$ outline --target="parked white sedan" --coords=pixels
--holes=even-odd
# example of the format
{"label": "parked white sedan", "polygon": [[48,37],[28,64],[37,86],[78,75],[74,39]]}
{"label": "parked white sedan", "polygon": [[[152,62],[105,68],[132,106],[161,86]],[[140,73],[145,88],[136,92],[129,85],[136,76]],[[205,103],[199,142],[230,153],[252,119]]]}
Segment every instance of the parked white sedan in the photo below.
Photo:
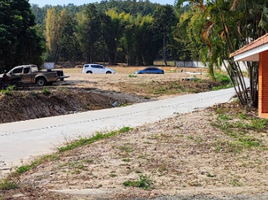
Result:
{"label": "parked white sedan", "polygon": [[113,69],[105,68],[107,67],[97,64],[86,64],[83,66],[83,70],[82,73],[97,74],[114,74],[115,72],[115,70]]}

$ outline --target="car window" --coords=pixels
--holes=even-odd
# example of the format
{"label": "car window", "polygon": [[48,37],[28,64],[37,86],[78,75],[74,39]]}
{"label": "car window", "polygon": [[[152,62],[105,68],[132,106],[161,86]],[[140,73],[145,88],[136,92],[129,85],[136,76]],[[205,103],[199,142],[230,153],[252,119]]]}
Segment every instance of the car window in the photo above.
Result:
{"label": "car window", "polygon": [[14,69],[13,72],[15,74],[22,73],[22,69],[24,68],[16,68],[18,69]]}
{"label": "car window", "polygon": [[94,68],[98,68],[98,65],[93,65],[90,67]]}
{"label": "car window", "polygon": [[151,68],[146,68],[148,69],[144,69],[150,71],[155,69]]}
{"label": "car window", "polygon": [[104,67],[100,65],[98,65],[98,66],[99,69],[103,69]]}
{"label": "car window", "polygon": [[28,74],[30,71],[30,67],[26,67],[25,69],[24,67],[24,74]]}
{"label": "car window", "polygon": [[32,66],[32,72],[37,72],[38,71],[38,67],[36,66]]}
{"label": "car window", "polygon": [[84,67],[89,67],[89,65],[85,65]]}

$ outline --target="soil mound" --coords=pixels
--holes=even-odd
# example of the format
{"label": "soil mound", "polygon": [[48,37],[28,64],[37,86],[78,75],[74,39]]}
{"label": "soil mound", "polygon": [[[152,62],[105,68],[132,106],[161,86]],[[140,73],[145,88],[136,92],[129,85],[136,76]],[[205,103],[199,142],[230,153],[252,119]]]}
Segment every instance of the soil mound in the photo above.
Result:
{"label": "soil mound", "polygon": [[95,110],[109,108],[113,107],[113,102],[118,102],[118,104],[122,104],[126,103],[125,100],[116,99],[110,96],[105,95],[92,92],[80,91],[70,91],[58,90],[54,91],[44,90],[40,92],[23,92],[13,91],[5,95],[0,93],[0,106],[1,110],[0,115],[0,123],[5,123],[39,118],[69,114],[77,112],[81,112],[91,110]]}

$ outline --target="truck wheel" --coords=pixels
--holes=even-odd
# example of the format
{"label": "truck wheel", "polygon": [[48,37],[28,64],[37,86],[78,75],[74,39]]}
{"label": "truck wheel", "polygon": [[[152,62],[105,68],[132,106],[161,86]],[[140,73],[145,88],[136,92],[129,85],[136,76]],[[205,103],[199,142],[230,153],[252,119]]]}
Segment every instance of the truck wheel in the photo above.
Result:
{"label": "truck wheel", "polygon": [[111,74],[112,72],[111,71],[107,71],[106,74]]}
{"label": "truck wheel", "polygon": [[87,74],[92,74],[92,71],[87,71]]}
{"label": "truck wheel", "polygon": [[36,82],[38,86],[45,86],[46,84],[46,79],[42,77],[38,78],[37,78]]}

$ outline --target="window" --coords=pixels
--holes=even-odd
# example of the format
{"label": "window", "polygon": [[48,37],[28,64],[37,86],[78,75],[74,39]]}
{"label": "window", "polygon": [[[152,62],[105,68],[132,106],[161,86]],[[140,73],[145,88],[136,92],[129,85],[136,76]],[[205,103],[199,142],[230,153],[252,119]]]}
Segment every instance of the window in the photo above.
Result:
{"label": "window", "polygon": [[99,69],[103,69],[104,67],[100,65],[98,65],[98,66]]}
{"label": "window", "polygon": [[94,68],[98,68],[98,65],[93,65],[90,67]]}
{"label": "window", "polygon": [[88,65],[83,66],[86,68],[90,66]]}
{"label": "window", "polygon": [[36,66],[32,66],[32,72],[37,72],[38,71],[38,67]]}
{"label": "window", "polygon": [[24,74],[28,74],[30,71],[30,67],[26,67],[25,69],[24,67]]}
{"label": "window", "polygon": [[22,72],[23,68],[16,68],[18,69],[14,69],[13,72],[15,74],[23,73]]}

